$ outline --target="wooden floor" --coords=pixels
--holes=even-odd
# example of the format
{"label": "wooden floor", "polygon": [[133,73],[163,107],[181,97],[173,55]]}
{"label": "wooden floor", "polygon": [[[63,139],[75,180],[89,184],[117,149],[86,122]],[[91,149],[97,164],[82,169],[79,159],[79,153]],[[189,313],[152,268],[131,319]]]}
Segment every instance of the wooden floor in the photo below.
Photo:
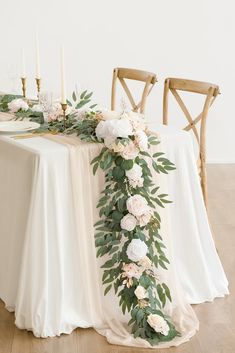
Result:
{"label": "wooden floor", "polygon": [[[193,306],[200,321],[200,330],[189,342],[184,344],[177,348],[173,348],[162,350],[156,350],[160,353],[235,353],[235,296],[234,292],[235,288],[235,165],[208,165],[209,196],[210,218],[217,247],[227,275],[230,282],[230,289],[231,295],[225,298],[217,299],[212,303],[207,303]],[[57,338],[43,339],[37,339],[30,333],[24,330],[17,329],[14,325],[14,314],[8,312],[4,307],[3,303],[0,300],[0,353],[129,353],[154,352],[150,348],[146,350],[119,346],[109,345],[103,337],[99,335],[92,329],[78,329],[70,335],[63,335]]]}

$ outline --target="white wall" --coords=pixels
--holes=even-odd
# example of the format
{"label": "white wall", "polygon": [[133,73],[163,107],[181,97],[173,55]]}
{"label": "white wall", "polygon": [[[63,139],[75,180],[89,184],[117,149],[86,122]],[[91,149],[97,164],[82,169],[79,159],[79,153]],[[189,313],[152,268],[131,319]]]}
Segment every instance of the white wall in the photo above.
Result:
{"label": "white wall", "polygon": [[[65,43],[67,80],[68,91],[72,91],[76,83],[94,90],[95,100],[103,106],[109,106],[112,69],[116,66],[123,66],[144,69],[158,73],[159,82],[149,100],[148,119],[161,121],[163,79],[168,76],[182,77],[212,82],[220,85],[222,94],[215,103],[209,116],[208,125],[208,162],[235,162],[235,117],[234,113],[235,51],[235,28],[233,0],[161,0],[70,0],[64,1],[52,0],[1,1],[0,23],[1,36],[0,75],[1,91],[14,88],[14,77],[19,69],[21,48],[25,47],[25,51],[29,81],[29,93],[34,93],[34,32],[38,29],[40,39],[42,72],[44,89],[55,92],[55,96],[59,94],[59,50],[61,43]],[[17,80],[16,88],[20,93],[20,84]]]}

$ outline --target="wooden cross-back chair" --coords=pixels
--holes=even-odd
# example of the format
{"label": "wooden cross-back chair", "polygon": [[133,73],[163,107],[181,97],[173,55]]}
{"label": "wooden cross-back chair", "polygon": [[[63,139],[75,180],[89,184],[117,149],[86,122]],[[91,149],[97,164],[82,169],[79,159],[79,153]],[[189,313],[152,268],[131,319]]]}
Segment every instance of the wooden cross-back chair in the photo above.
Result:
{"label": "wooden cross-back chair", "polygon": [[[198,143],[199,147],[198,169],[201,181],[201,185],[205,204],[208,209],[207,187],[206,172],[206,164],[205,166],[206,158],[206,120],[208,113],[210,107],[219,93],[219,88],[217,85],[209,83],[175,78],[167,78],[165,81],[163,101],[163,124],[168,125],[168,102],[169,92],[170,90],[183,112],[188,122],[187,126],[183,129],[187,131],[192,130]],[[205,99],[202,111],[197,117],[193,119],[178,92],[178,91],[182,91],[195,93],[205,95]],[[199,133],[195,125],[200,122],[201,123]]]}
{"label": "wooden cross-back chair", "polygon": [[[146,100],[152,89],[154,85],[157,81],[156,75],[153,73],[145,71],[133,69],[125,68],[115,68],[113,72],[112,90],[111,103],[111,109],[115,111],[116,105],[116,89],[118,80],[123,88],[130,102],[133,111],[136,112],[144,113],[145,110]],[[145,83],[143,92],[139,103],[136,103],[126,82],[125,79],[140,81]]]}

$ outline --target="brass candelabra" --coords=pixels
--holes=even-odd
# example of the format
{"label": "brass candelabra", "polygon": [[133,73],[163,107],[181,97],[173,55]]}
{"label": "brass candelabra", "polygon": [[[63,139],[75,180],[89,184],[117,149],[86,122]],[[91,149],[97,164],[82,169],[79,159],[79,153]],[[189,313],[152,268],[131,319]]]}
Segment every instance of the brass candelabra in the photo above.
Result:
{"label": "brass candelabra", "polygon": [[66,128],[66,117],[67,103],[61,103],[61,105],[63,113],[64,125],[65,130]]}
{"label": "brass candelabra", "polygon": [[21,77],[22,87],[22,89],[23,97],[26,98],[26,77]]}
{"label": "brass candelabra", "polygon": [[41,78],[37,78],[36,76],[35,81],[36,79],[37,91],[37,95],[39,99],[39,97],[41,86]]}

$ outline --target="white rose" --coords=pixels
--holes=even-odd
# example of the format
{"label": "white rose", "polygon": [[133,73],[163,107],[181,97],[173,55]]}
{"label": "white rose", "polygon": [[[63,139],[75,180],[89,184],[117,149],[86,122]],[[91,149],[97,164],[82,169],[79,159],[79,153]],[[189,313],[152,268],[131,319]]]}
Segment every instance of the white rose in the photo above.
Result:
{"label": "white rose", "polygon": [[96,133],[97,138],[105,138],[107,133],[107,127],[104,121],[100,121],[97,126],[95,131]]}
{"label": "white rose", "polygon": [[133,130],[131,124],[128,120],[124,119],[111,119],[113,120],[100,121],[96,128],[96,134],[98,138],[114,137],[115,138],[120,137],[124,138],[128,138],[128,136],[133,135]]}
{"label": "white rose", "polygon": [[43,110],[41,105],[40,104],[36,104],[30,109],[34,112],[42,112]]}
{"label": "white rose", "polygon": [[147,294],[148,294],[145,288],[139,285],[140,286],[137,286],[134,292],[135,296],[140,300],[146,298],[147,298]]}
{"label": "white rose", "polygon": [[131,159],[132,160],[136,158],[138,156],[139,152],[139,151],[135,145],[131,140],[124,148],[124,149],[121,154],[121,155],[124,159],[129,160]]}
{"label": "white rose", "polygon": [[164,335],[165,336],[167,336],[169,332],[169,326],[166,321],[163,317],[157,314],[150,314],[147,319],[148,324],[157,332],[158,332]]}
{"label": "white rose", "polygon": [[122,229],[125,230],[130,231],[134,230],[135,226],[136,228],[137,222],[137,221],[135,217],[129,213],[128,214],[124,216],[121,220],[120,224]]}
{"label": "white rose", "polygon": [[153,211],[150,209],[145,212],[145,213],[138,217],[138,224],[142,227],[147,225],[150,221],[153,214]]}
{"label": "white rose", "polygon": [[11,113],[15,113],[19,111],[20,109],[26,111],[30,108],[29,107],[27,103],[22,99],[16,99],[12,100],[9,104],[8,102],[8,107]]}
{"label": "white rose", "polygon": [[106,110],[102,110],[100,114],[103,120],[107,120],[116,119],[120,117],[120,113],[117,112],[112,110],[108,110],[104,109]]}
{"label": "white rose", "polygon": [[144,179],[142,177],[142,169],[138,164],[134,164],[132,168],[130,170],[126,171],[126,175],[128,178],[130,185],[135,188],[138,186],[138,187],[142,187],[143,185]]}
{"label": "white rose", "polygon": [[132,239],[132,240],[129,244],[126,251],[127,255],[130,260],[135,262],[139,261],[144,257],[146,256],[148,249],[146,243],[139,239]]}
{"label": "white rose", "polygon": [[137,165],[139,164],[134,163],[133,167],[129,170],[126,171],[126,177],[127,175],[128,179],[137,180],[141,178],[142,176],[142,170],[141,166]]}
{"label": "white rose", "polygon": [[144,131],[140,131],[135,134],[135,140],[138,145],[140,150],[143,151],[147,151],[148,149],[148,138],[145,132]]}
{"label": "white rose", "polygon": [[150,269],[152,267],[152,263],[150,259],[148,258],[150,257],[145,256],[145,257],[141,259],[138,263],[138,264],[146,269]]}
{"label": "white rose", "polygon": [[126,205],[129,212],[130,213],[137,217],[139,217],[146,213],[149,209],[148,203],[147,202],[145,198],[140,195],[133,195],[135,196],[130,196],[127,200]]}
{"label": "white rose", "polygon": [[116,120],[111,120],[104,122],[107,124],[108,128],[108,132],[112,135],[116,137],[129,138],[127,137],[133,135],[133,130],[131,125],[129,121],[125,119],[114,119]]}

